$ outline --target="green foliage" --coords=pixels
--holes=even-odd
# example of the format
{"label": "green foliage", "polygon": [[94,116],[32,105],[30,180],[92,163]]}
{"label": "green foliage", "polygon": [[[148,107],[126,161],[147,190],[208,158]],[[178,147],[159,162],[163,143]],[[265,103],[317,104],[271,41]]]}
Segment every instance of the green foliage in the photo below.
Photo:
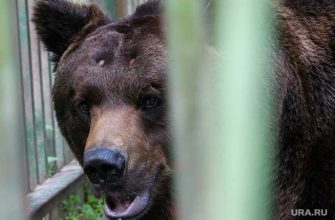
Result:
{"label": "green foliage", "polygon": [[49,177],[53,175],[53,173],[54,175],[57,169],[57,167],[56,163],[58,159],[57,157],[49,156],[47,158],[48,168],[47,172],[49,176]]}
{"label": "green foliage", "polygon": [[66,200],[62,202],[63,220],[99,220],[102,218],[103,212],[103,200],[101,199],[97,199],[88,188],[86,185],[84,188],[84,199],[83,197],[82,199],[80,195],[70,195],[70,197]]}
{"label": "green foliage", "polygon": [[80,215],[82,214],[81,212],[81,208],[79,205],[81,199],[79,195],[70,195],[70,197],[66,200],[62,202],[62,210],[65,215],[63,218],[65,220],[77,220],[82,219]]}

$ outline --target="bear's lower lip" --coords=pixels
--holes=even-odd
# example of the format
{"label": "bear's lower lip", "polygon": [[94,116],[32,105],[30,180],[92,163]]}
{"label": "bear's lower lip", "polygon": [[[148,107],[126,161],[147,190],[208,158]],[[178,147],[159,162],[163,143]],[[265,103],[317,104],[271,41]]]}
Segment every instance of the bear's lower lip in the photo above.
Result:
{"label": "bear's lower lip", "polygon": [[130,218],[135,217],[141,214],[147,207],[149,203],[150,199],[150,195],[148,190],[146,190],[133,197],[128,198],[122,201],[115,201],[110,198],[106,198],[105,200],[104,209],[105,216],[111,219],[115,219]]}

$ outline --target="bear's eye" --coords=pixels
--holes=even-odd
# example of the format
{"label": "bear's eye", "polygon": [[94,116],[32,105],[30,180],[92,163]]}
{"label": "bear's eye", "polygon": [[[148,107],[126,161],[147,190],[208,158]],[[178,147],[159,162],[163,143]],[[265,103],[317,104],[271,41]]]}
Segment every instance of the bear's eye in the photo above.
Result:
{"label": "bear's eye", "polygon": [[161,101],[161,100],[159,97],[155,96],[147,96],[142,99],[141,109],[142,108],[144,110],[149,110],[154,108],[159,105],[160,105]]}
{"label": "bear's eye", "polygon": [[89,113],[90,115],[90,107],[88,103],[86,102],[81,102],[77,104],[78,108],[80,111],[81,112],[88,115]]}

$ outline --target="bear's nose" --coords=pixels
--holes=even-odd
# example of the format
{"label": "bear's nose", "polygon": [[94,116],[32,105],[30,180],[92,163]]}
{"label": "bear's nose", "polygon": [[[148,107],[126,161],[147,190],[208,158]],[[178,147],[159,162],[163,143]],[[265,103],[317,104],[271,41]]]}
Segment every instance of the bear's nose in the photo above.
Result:
{"label": "bear's nose", "polygon": [[125,157],[118,151],[105,148],[96,148],[85,152],[84,157],[83,168],[91,183],[95,184],[112,183],[119,179],[123,175],[125,167]]}

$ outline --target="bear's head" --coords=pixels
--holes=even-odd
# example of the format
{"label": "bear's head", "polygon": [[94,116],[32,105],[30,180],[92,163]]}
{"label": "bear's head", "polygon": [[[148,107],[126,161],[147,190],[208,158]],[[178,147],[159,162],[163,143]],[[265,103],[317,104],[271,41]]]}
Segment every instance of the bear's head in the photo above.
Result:
{"label": "bear's head", "polygon": [[36,5],[33,18],[39,37],[48,51],[52,53],[56,68],[56,75],[53,90],[53,100],[59,126],[74,154],[83,167],[96,193],[105,198],[105,215],[111,219],[170,219],[170,194],[171,168],[168,145],[169,141],[167,123],[166,79],[167,59],[166,44],[161,26],[162,19],[159,1],[152,1],[138,7],[133,15],[113,21],[95,5],[81,5],[62,0],[41,0]]}

